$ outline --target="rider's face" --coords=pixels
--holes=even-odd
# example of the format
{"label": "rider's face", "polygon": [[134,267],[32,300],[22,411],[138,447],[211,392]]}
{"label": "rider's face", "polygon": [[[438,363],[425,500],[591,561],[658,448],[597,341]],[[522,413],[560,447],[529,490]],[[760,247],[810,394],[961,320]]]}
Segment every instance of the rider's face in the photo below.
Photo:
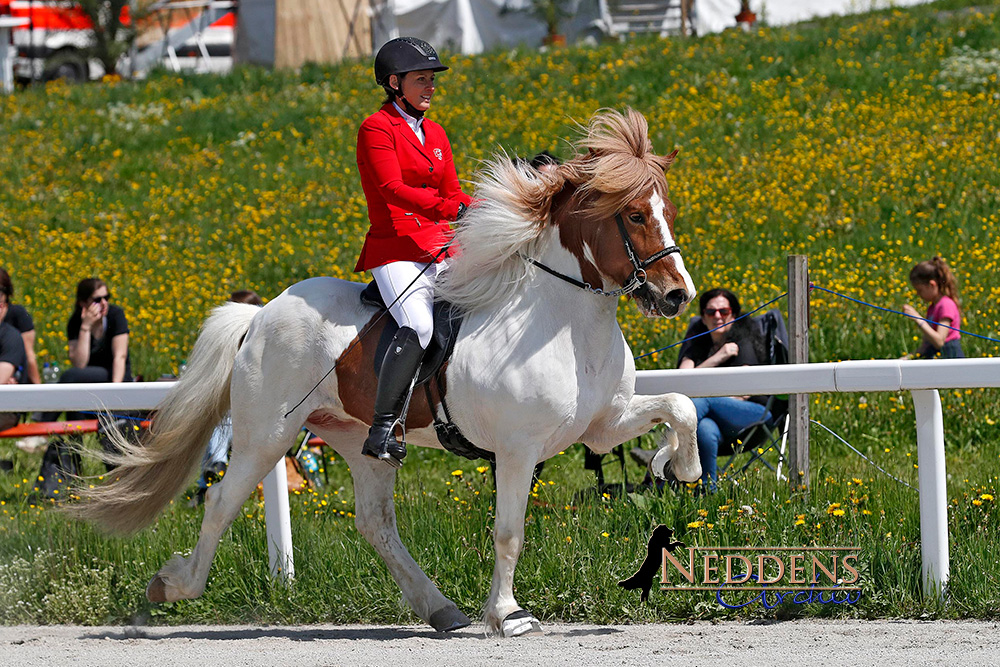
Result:
{"label": "rider's face", "polygon": [[420,70],[405,74],[402,78],[402,88],[403,97],[415,108],[421,111],[428,111],[431,99],[435,90],[435,72],[431,70]]}

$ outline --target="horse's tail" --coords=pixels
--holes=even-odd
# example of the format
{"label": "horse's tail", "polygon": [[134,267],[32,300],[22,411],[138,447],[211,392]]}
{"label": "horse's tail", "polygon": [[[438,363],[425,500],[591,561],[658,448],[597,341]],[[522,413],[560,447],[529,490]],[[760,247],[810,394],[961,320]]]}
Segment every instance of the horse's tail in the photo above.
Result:
{"label": "horse's tail", "polygon": [[230,385],[235,356],[259,307],[233,303],[217,307],[205,323],[192,351],[187,370],[158,407],[147,436],[141,443],[130,442],[113,428],[107,434],[120,453],[105,457],[117,467],[106,475],[112,479],[105,484],[78,490],[84,501],[67,508],[71,514],[89,521],[111,533],[132,534],[149,525],[169,502],[177,496],[194,474],[209,438],[230,407]]}

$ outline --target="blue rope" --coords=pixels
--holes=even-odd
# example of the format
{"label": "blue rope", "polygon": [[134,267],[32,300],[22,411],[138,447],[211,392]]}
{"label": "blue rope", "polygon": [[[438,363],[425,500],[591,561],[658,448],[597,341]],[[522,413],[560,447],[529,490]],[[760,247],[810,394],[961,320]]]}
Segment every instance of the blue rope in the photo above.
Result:
{"label": "blue rope", "polygon": [[81,414],[92,415],[99,417],[109,415],[115,419],[119,419],[139,422],[146,421],[149,417],[135,417],[124,415],[118,415],[113,413],[109,413],[93,411],[73,411]]}
{"label": "blue rope", "polygon": [[732,321],[714,329],[704,332],[695,335],[662,348],[633,357],[636,360],[670,349],[689,341],[711,333],[727,326],[732,323],[743,319],[750,316],[764,308],[787,296],[787,291],[772,300],[737,318]]}
{"label": "blue rope", "polygon": [[993,338],[986,336],[965,331],[961,329],[942,324],[922,317],[909,315],[903,312],[865,302],[820,286],[810,283],[810,289],[814,289],[826,292],[847,300],[879,310],[896,314],[916,320],[921,320],[936,326],[941,326],[959,333],[986,340],[993,342],[1000,343],[1000,339]]}

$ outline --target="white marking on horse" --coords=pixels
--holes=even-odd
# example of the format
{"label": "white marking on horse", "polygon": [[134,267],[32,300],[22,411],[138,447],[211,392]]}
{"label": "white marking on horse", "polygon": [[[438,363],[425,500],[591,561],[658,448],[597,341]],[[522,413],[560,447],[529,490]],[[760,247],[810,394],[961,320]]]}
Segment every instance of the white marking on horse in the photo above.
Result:
{"label": "white marking on horse", "polygon": [[[664,246],[666,247],[677,245],[671,233],[670,228],[665,216],[665,202],[658,192],[654,190],[650,202],[653,218],[659,225]],[[693,281],[685,267],[683,259],[680,253],[674,253],[668,257],[673,260],[676,268],[683,278],[686,292],[692,299],[696,292]]]}

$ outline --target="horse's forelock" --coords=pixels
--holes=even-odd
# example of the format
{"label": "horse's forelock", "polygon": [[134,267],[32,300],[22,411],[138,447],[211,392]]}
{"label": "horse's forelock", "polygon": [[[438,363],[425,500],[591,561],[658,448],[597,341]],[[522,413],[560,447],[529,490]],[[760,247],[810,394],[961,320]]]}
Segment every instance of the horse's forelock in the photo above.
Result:
{"label": "horse's forelock", "polygon": [[609,109],[595,114],[578,146],[588,150],[561,167],[567,179],[580,189],[581,194],[587,195],[594,212],[602,216],[611,216],[624,208],[627,203],[656,191],[665,197],[667,193],[667,185],[664,173],[672,165],[676,152],[666,156],[656,155],[648,136],[648,126],[644,116],[632,109],[627,109],[623,114]]}

